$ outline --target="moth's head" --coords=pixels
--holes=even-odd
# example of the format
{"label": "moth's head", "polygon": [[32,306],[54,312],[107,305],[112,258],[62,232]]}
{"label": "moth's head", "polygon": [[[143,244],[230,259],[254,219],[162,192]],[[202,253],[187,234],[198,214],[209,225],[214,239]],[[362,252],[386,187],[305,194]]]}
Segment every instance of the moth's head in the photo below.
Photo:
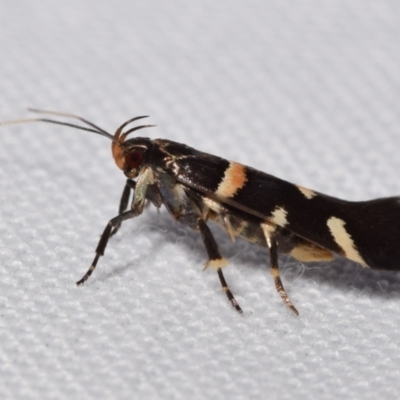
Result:
{"label": "moth's head", "polygon": [[145,117],[136,117],[126,122],[118,128],[113,137],[112,148],[112,153],[116,164],[124,173],[127,177],[133,179],[137,177],[148,163],[149,157],[153,146],[151,140],[148,138],[138,137],[125,141],[127,135],[139,129],[155,126],[153,125],[143,125],[135,127],[123,133],[122,130],[130,123],[136,120]]}
{"label": "moth's head", "polygon": [[136,137],[120,144],[113,142],[112,145],[112,153],[117,166],[121,169],[128,178],[133,179],[137,177],[145,166],[148,165],[149,156],[153,147],[151,140],[148,138]]}

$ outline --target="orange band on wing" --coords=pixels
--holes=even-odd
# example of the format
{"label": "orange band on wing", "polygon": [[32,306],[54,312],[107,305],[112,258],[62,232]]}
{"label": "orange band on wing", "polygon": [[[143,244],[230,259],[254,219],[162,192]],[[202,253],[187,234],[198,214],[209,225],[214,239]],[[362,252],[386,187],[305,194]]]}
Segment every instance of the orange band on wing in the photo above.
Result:
{"label": "orange band on wing", "polygon": [[216,194],[223,197],[229,198],[234,196],[239,190],[243,188],[247,180],[246,169],[244,165],[234,162],[230,162],[229,166],[226,170],[223,178],[217,189]]}

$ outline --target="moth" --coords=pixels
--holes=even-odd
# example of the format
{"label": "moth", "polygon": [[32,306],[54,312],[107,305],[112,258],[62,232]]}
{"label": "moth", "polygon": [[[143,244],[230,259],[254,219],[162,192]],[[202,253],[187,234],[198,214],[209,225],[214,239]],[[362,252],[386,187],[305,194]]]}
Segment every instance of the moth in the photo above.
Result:
{"label": "moth", "polygon": [[200,233],[208,256],[205,268],[211,267],[217,273],[223,289],[233,307],[241,313],[241,308],[227,285],[222,269],[228,262],[221,254],[215,239],[206,222],[213,221],[226,231],[232,240],[239,236],[269,249],[271,272],[279,295],[292,312],[299,314],[286,293],[280,277],[278,261],[278,253],[288,254],[303,262],[331,260],[336,253],[369,268],[396,271],[400,270],[400,197],[382,198],[368,201],[354,202],[339,199],[299,186],[244,165],[202,152],[184,144],[164,139],[151,139],[144,137],[127,138],[129,134],[154,125],[141,125],[128,129],[128,125],[145,117],[141,116],[133,118],[122,124],[113,135],[77,115],[32,109],[30,110],[78,120],[87,126],[83,126],[46,118],[31,118],[4,122],[0,125],[39,121],[67,126],[95,133],[110,138],[113,158],[127,179],[121,197],[118,215],[108,222],[97,246],[94,259],[86,274],[76,284],[82,285],[93,273],[100,257],[104,255],[110,237],[116,234],[123,222],[141,215],[147,201],[159,209],[163,205],[177,222],[187,226]]}

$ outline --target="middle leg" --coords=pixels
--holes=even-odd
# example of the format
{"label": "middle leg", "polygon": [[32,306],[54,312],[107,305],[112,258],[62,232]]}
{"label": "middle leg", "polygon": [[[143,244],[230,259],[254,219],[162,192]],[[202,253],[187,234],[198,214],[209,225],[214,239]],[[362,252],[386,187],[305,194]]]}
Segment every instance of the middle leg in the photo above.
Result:
{"label": "middle leg", "polygon": [[212,233],[205,221],[202,219],[198,219],[198,224],[200,231],[209,259],[205,265],[206,270],[210,265],[217,271],[223,290],[226,294],[233,307],[240,313],[244,312],[243,311],[234,297],[227,284],[224,276],[222,271],[222,267],[226,265],[227,261],[221,255],[219,251],[218,246]]}

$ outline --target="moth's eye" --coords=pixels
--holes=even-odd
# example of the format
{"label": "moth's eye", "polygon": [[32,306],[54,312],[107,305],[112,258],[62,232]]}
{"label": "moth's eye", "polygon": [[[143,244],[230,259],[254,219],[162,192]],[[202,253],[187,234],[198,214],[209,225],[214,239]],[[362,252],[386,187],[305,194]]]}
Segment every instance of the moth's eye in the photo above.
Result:
{"label": "moth's eye", "polygon": [[130,153],[125,156],[125,165],[130,169],[136,169],[139,167],[143,160],[143,153],[140,151],[136,150]]}

